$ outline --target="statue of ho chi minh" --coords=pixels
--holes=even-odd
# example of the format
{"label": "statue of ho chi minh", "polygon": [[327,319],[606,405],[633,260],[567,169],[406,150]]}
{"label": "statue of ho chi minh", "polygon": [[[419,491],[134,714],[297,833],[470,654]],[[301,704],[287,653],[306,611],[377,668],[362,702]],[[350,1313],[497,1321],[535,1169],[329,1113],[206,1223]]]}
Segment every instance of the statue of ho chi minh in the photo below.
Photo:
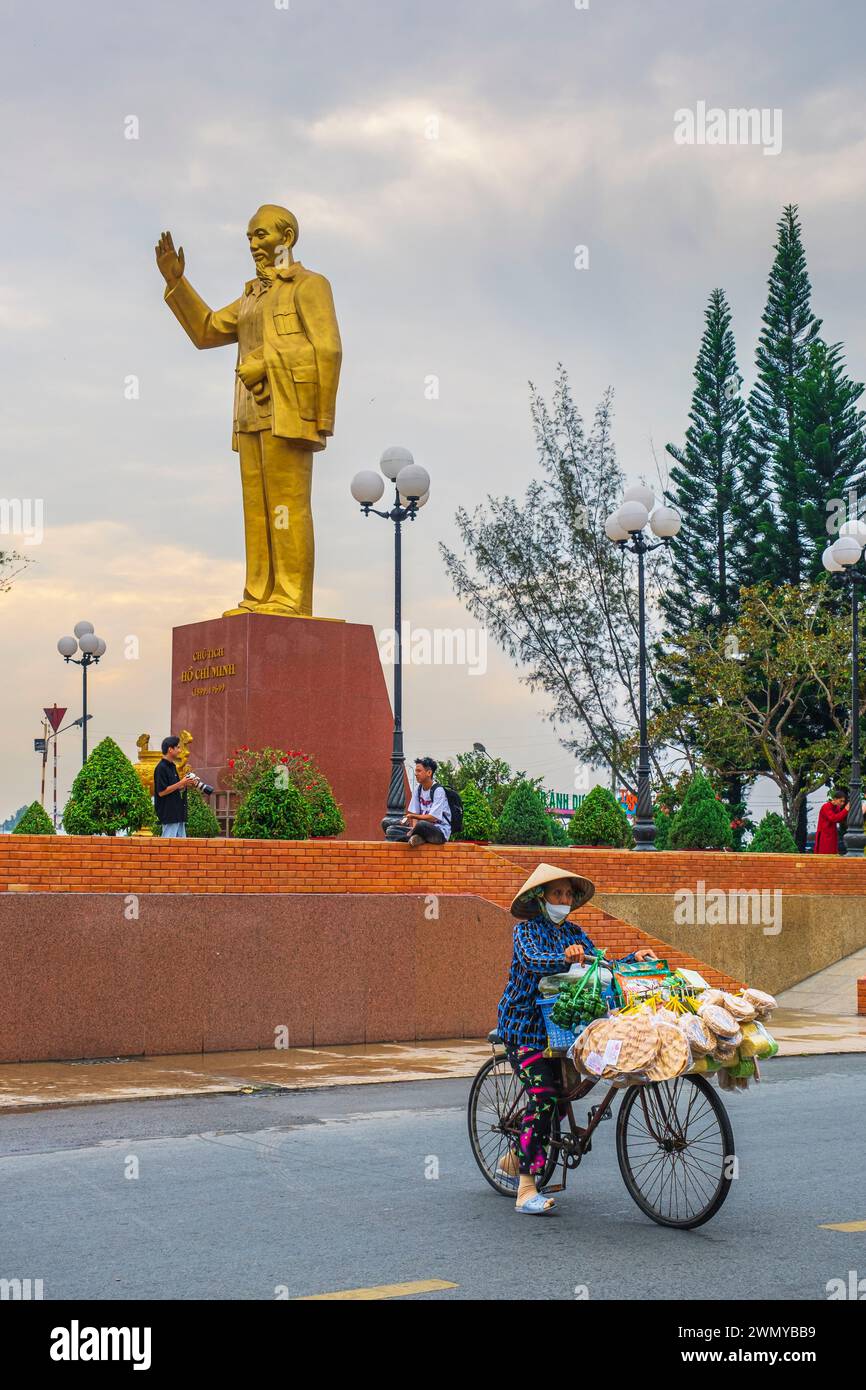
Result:
{"label": "statue of ho chi minh", "polygon": [[212,311],[185,278],[183,247],[175,251],[170,231],[162,234],[156,249],[157,264],[166,282],[165,300],[197,349],[238,343],[232,446],[239,453],[245,527],[246,577],[243,598],[224,617],[247,612],[311,617],[314,562],[314,535],[311,506],[312,454],[323,449],[333,431],[342,349],[329,281],[293,259],[299,229],[295,216],[282,206],[262,205],[249,222],[247,236],[256,271],[238,299],[221,310]]}

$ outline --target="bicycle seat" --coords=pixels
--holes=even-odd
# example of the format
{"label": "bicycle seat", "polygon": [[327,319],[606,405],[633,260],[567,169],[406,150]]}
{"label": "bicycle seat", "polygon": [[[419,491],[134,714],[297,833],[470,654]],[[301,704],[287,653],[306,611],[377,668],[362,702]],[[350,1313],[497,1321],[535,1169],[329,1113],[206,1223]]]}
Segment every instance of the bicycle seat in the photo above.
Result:
{"label": "bicycle seat", "polygon": [[487,1038],[488,1042],[492,1045],[498,1044],[502,1041],[496,1029],[493,1029],[488,1033]]}

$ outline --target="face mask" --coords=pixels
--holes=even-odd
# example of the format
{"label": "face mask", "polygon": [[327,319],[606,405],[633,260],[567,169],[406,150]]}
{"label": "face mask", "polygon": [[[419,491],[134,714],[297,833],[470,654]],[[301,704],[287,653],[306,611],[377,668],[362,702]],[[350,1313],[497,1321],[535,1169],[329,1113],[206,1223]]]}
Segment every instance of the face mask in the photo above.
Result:
{"label": "face mask", "polygon": [[545,907],[548,917],[556,924],[560,924],[568,915],[572,909],[567,905],[559,905],[546,903]]}

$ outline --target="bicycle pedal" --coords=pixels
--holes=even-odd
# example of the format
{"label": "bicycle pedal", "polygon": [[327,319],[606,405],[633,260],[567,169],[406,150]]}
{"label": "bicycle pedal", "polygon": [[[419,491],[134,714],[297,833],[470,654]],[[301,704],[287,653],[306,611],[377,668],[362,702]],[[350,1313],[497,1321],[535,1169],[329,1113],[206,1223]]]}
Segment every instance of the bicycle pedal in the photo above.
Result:
{"label": "bicycle pedal", "polygon": [[604,1108],[600,1105],[590,1106],[588,1113],[588,1125],[593,1122],[598,1111],[604,1109],[599,1123],[603,1122],[612,1118],[612,1112],[611,1108]]}

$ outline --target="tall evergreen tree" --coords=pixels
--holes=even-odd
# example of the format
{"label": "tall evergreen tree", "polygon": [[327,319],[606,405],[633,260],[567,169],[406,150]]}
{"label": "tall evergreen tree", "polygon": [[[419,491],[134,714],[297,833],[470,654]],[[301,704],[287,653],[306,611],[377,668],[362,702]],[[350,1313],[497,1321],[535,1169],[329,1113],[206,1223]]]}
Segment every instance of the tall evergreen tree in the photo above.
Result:
{"label": "tall evergreen tree", "polygon": [[808,364],[796,390],[796,440],[804,477],[803,529],[810,542],[808,555],[809,569],[804,577],[813,581],[824,576],[821,555],[824,547],[836,538],[835,532],[828,533],[828,504],[834,499],[847,502],[847,489],[852,485],[862,497],[866,435],[863,412],[856,406],[865,386],[852,380],[845,374],[842,343],[829,345],[817,337],[810,346]]}
{"label": "tall evergreen tree", "polygon": [[[668,443],[667,452],[676,461],[670,472],[668,498],[684,519],[682,529],[671,545],[671,580],[661,600],[667,631],[674,634],[692,627],[714,627],[729,621],[735,612],[740,579],[731,546],[732,508],[739,477],[748,457],[748,425],[745,407],[739,392],[742,379],[738,371],[730,311],[723,289],[714,289],[705,312],[705,325],[694,373],[695,382],[684,449]],[[765,524],[769,524],[769,501],[763,498]]]}
{"label": "tall evergreen tree", "polygon": [[[749,481],[772,481],[775,495],[776,513],[772,534],[772,553],[767,557],[759,543],[757,562],[770,561],[761,575],[745,576],[756,580],[770,578],[779,583],[800,583],[811,570],[810,544],[803,520],[808,483],[797,437],[796,406],[798,389],[810,363],[810,347],[822,326],[811,310],[811,288],[796,205],[787,205],[780,220],[761,333],[756,354],[757,379],[749,401],[752,447]],[[748,492],[744,490],[742,520],[743,543],[748,546],[752,524]]]}

